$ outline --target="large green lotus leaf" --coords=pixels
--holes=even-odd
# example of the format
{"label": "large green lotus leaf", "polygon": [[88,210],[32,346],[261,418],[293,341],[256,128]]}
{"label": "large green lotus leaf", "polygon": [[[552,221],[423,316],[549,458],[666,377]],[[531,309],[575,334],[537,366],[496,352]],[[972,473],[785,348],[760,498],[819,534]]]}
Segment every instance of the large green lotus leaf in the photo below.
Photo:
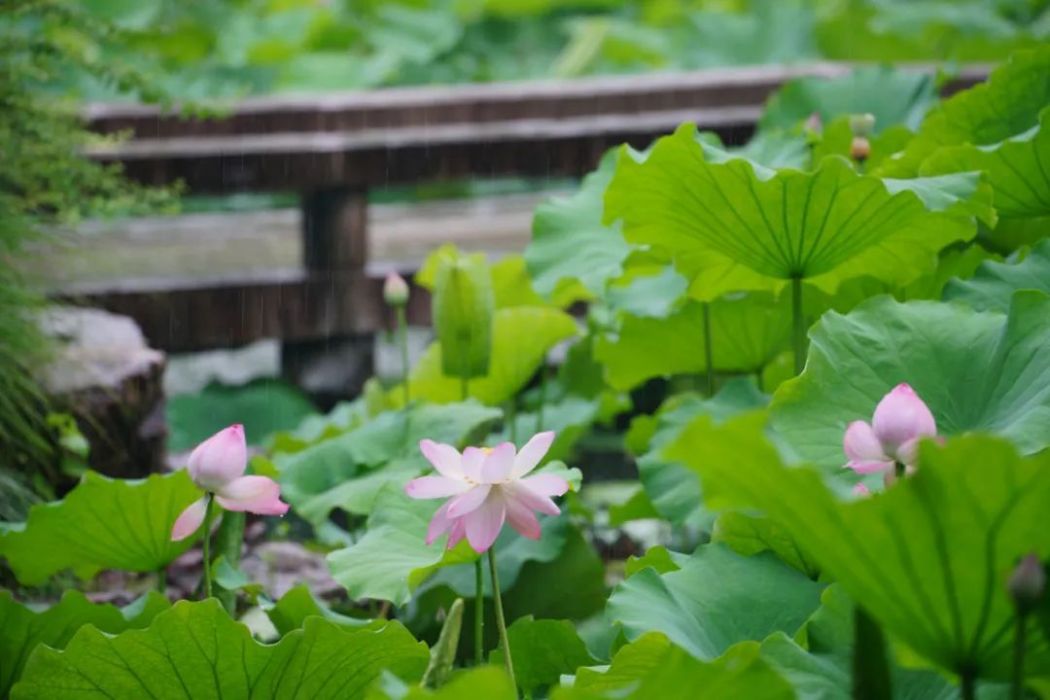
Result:
{"label": "large green lotus leaf", "polygon": [[[535,696],[537,691],[557,684],[562,674],[573,674],[578,667],[595,664],[596,660],[591,656],[572,623],[566,620],[536,620],[530,615],[515,620],[507,630],[517,684],[526,696]],[[501,648],[490,654],[490,663],[502,665],[504,661]]]}
{"label": "large green lotus leaf", "polygon": [[408,687],[402,682],[392,683],[389,675],[385,677],[380,687],[373,687],[367,700],[462,700],[466,698],[490,700],[517,700],[517,693],[509,677],[503,668],[491,666],[480,666],[454,673],[448,682],[437,689],[431,690],[421,686]]}
{"label": "large green lotus leaf", "polygon": [[[827,156],[836,155],[847,158],[851,157],[854,136],[849,117],[843,116],[825,125],[819,140],[812,147],[812,162],[817,163]],[[888,158],[900,152],[914,136],[914,132],[905,126],[897,124],[874,134],[868,138],[870,152],[864,162],[864,169],[869,172],[875,172],[879,165]]]}
{"label": "large green lotus leaf", "polygon": [[955,95],[939,104],[925,118],[915,139],[911,141],[901,157],[886,161],[881,169],[896,176],[909,176],[917,173],[924,161],[942,147],[963,145],[992,146],[1027,132],[1038,123],[1040,113],[1050,102],[1050,83],[1045,79],[1050,70],[1050,47],[1044,45],[1036,50],[1020,51],[991,73],[987,81]]}
{"label": "large green lotus leaf", "polygon": [[[491,361],[487,375],[469,380],[469,395],[488,405],[500,405],[518,392],[530,379],[553,346],[577,334],[576,322],[565,312],[552,308],[519,306],[497,310],[493,318],[493,338]],[[435,341],[425,352],[410,373],[409,382],[412,398],[441,403],[459,400],[462,395],[461,379],[442,374],[441,345]],[[396,402],[404,400],[400,386],[391,390],[391,399]]]}
{"label": "large green lotus leaf", "polygon": [[752,289],[781,289],[790,279],[802,279],[831,294],[843,280],[864,274],[898,284],[907,283],[934,265],[938,251],[949,243],[970,238],[976,230],[970,215],[990,216],[977,174],[959,174],[932,179],[885,181],[876,177],[857,174],[846,160],[837,157],[825,158],[813,172],[770,170],[737,158],[717,164],[706,158],[693,126],[686,123],[671,136],[660,139],[643,163],[624,150],[606,194],[606,221],[622,220],[627,242],[649,245],[665,253],[691,282],[690,294],[701,300],[713,300],[725,292]]}
{"label": "large green lotus leaf", "polygon": [[787,129],[806,119],[814,113],[819,115],[825,124],[842,115],[870,113],[876,117],[875,130],[880,131],[899,123],[916,130],[924,116],[937,100],[936,88],[932,75],[913,71],[904,71],[885,66],[869,66],[855,69],[848,74],[834,78],[804,77],[789,81],[768,100],[759,124],[761,129],[778,128]]}
{"label": "large green lotus leaf", "polygon": [[170,607],[167,599],[159,593],[151,592],[130,605],[122,608],[106,604],[93,604],[80,591],[66,591],[58,603],[44,610],[33,610],[15,601],[10,591],[0,591],[0,660],[0,697],[7,697],[11,688],[21,675],[24,666],[32,651],[39,645],[46,645],[53,649],[63,649],[78,629],[89,624],[106,633],[115,634],[125,630],[148,626],[155,615]]}
{"label": "large green lotus leaf", "polygon": [[[759,413],[738,417],[718,428],[702,417],[692,424],[668,451],[700,474],[710,506],[759,508],[788,531],[836,582],[892,635],[923,657],[949,671],[968,669],[985,678],[1009,678],[1014,614],[1004,583],[1019,558],[1027,553],[1050,554],[1050,533],[1044,518],[1050,499],[1050,453],[1022,459],[1010,443],[990,436],[967,436],[950,439],[942,449],[931,440],[921,445],[917,474],[868,499],[843,502],[829,489],[819,471],[810,467],[787,468],[763,435],[765,416]],[[1050,649],[1046,638],[1032,630],[1026,661],[1027,672],[1035,677],[1050,674]]]}
{"label": "large green lotus leaf", "polygon": [[636,460],[640,479],[652,505],[660,515],[677,525],[688,523],[699,525],[709,524],[710,516],[704,508],[700,483],[693,472],[678,463],[663,456],[663,448],[675,440],[681,431],[698,416],[707,415],[719,422],[739,413],[764,406],[768,400],[748,379],[736,379],[726,384],[715,397],[707,398],[694,394],[680,394],[667,399],[655,415],[656,421],[655,431],[649,441],[647,450]]}
{"label": "large green lotus leaf", "polygon": [[87,578],[104,569],[144,572],[163,568],[193,545],[194,537],[176,543],[171,541],[171,528],[181,511],[203,495],[183,470],[164,475],[152,475],[142,480],[117,480],[88,471],[78,485],[61,501],[33,506],[26,522],[0,526],[0,556],[6,559],[19,581],[25,585],[38,585],[57,572],[71,568],[79,577]]}
{"label": "large green lotus leaf", "polygon": [[[521,445],[533,434],[542,430],[553,430],[556,434],[555,439],[543,460],[564,460],[568,458],[573,448],[578,441],[599,418],[601,398],[590,399],[569,394],[560,399],[545,404],[541,417],[537,412],[517,413],[514,417],[514,442]],[[505,426],[497,440],[511,440],[510,426]]]}
{"label": "large green lotus leaf", "polygon": [[1050,108],[1043,112],[1039,125],[994,145],[978,146],[970,144],[940,148],[925,161],[919,170],[924,176],[969,171],[982,171],[993,191],[995,207],[1002,221],[1032,217],[1045,217],[1050,215]]}
{"label": "large green lotus leaf", "polygon": [[722,545],[703,545],[678,570],[662,574],[651,568],[643,568],[614,589],[608,601],[610,618],[621,624],[628,639],[635,639],[650,630],[662,631],[675,643],[698,658],[708,660],[718,657],[734,644],[747,640],[761,640],[775,631],[795,632],[818,606],[821,586],[768,553],[745,557]]}
{"label": "large green lotus leaf", "polygon": [[705,700],[793,700],[796,696],[789,683],[760,657],[759,645],[751,642],[736,645],[716,660],[709,662],[698,660],[657,632],[650,632],[618,650],[609,667],[579,668],[572,687],[556,689],[552,696],[553,700],[592,700],[600,698],[615,698],[685,700],[701,697]]}
{"label": "large green lotus leaf", "polygon": [[302,630],[292,631],[275,644],[266,646],[253,640],[247,627],[231,619],[215,599],[195,603],[180,601],[168,611],[157,615],[148,629],[126,631],[114,637],[87,626],[80,629],[61,652],[41,646],[29,659],[21,681],[15,686],[12,699],[57,698],[217,698],[258,697],[363,698],[370,684],[385,670],[410,680],[417,680],[428,662],[428,649],[397,622],[391,622],[379,630],[347,630],[315,616],[306,619]]}
{"label": "large green lotus leaf", "polygon": [[[820,571],[815,561],[802,550],[794,539],[783,527],[767,517],[753,515],[736,511],[731,511],[720,514],[714,524],[711,535],[711,542],[724,544],[737,553],[747,557],[766,551],[773,552],[780,560],[814,580],[818,579]],[[695,472],[685,467],[681,468],[695,477]]]}
{"label": "large green lotus leaf", "polygon": [[958,300],[980,311],[994,310],[1007,313],[1013,293],[1019,290],[1031,289],[1050,293],[1050,241],[1044,241],[1037,246],[1025,257],[1018,261],[1003,262],[989,261],[983,263],[969,280],[951,280],[945,286],[943,296],[944,300]]}
{"label": "large green lotus leaf", "polygon": [[294,630],[302,628],[307,618],[318,616],[338,626],[353,629],[364,627],[378,628],[385,624],[385,620],[377,619],[351,617],[337,613],[326,606],[314,596],[307,584],[299,584],[289,590],[277,601],[268,603],[264,601],[262,607],[277,631],[282,636]]}
{"label": "large green lotus leaf", "polygon": [[[850,700],[854,649],[854,604],[838,585],[831,585],[823,592],[821,606],[794,638],[782,633],[775,633],[762,642],[761,657],[791,682],[800,700]],[[891,682],[894,700],[958,700],[959,688],[939,673],[930,670],[910,669],[891,663]],[[983,684],[978,695],[981,700],[1006,700],[1005,688]]]}
{"label": "large green lotus leaf", "polygon": [[333,577],[346,588],[352,599],[380,599],[403,605],[409,601],[414,590],[439,567],[472,562],[478,557],[465,541],[447,552],[438,542],[428,547],[424,540],[429,520],[440,505],[438,501],[410,499],[399,485],[389,483],[379,491],[368,519],[366,532],[352,546],[329,553],[327,560]]}
{"label": "large green lotus leaf", "polygon": [[388,411],[336,437],[321,441],[301,451],[277,458],[283,494],[301,516],[314,523],[323,522],[334,508],[361,514],[367,513],[378,489],[386,482],[399,480],[402,484],[417,474],[427,464],[417,449],[422,438],[458,445],[481,440],[501,417],[500,410],[483,406],[474,401],[446,405],[418,404],[408,410]]}
{"label": "large green lotus leaf", "polygon": [[666,318],[676,310],[684,293],[688,287],[688,283],[671,265],[665,264],[654,265],[632,264],[633,260],[629,260],[624,276],[614,281],[606,290],[605,300],[610,310],[618,314],[655,318]]}
{"label": "large green lotus leaf", "polygon": [[803,375],[780,386],[771,404],[772,426],[801,457],[833,472],[846,463],[841,444],[845,428],[852,420],[870,420],[876,405],[897,383],[908,382],[931,409],[940,435],[954,435],[975,431],[988,431],[1010,439],[1025,452],[1037,451],[1050,444],[1050,328],[1050,297],[1035,291],[1022,291],[1014,295],[1009,315],[975,311],[961,305],[924,301],[901,303],[885,296],[870,300],[845,316],[828,312],[812,330],[808,361]]}
{"label": "large green lotus leaf", "polygon": [[603,225],[603,200],[605,191],[615,169],[617,153],[611,150],[602,159],[597,169],[584,178],[578,191],[568,197],[555,197],[537,207],[533,221],[532,240],[525,251],[525,261],[537,292],[549,297],[572,283],[578,283],[591,298],[602,296],[607,282],[620,276],[630,249],[624,240],[618,225]]}
{"label": "large green lotus leaf", "polygon": [[[606,381],[617,390],[629,389],[653,377],[698,373],[706,369],[704,346],[704,304],[688,299],[676,312],[663,319],[622,314],[619,331],[598,338],[595,347],[595,358],[604,365]],[[772,361],[788,344],[791,328],[789,297],[783,294],[777,301],[767,292],[733,293],[708,304],[711,331],[712,361],[717,372],[756,373]]]}

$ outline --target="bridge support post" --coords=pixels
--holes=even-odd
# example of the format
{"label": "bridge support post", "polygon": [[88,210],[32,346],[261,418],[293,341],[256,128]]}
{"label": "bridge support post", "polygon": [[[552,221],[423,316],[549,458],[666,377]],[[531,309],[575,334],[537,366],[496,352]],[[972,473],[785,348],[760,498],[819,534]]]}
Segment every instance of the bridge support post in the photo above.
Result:
{"label": "bridge support post", "polygon": [[[321,280],[330,288],[330,311],[333,329],[353,327],[358,314],[354,304],[359,300],[353,292],[364,278],[368,257],[367,234],[367,193],[366,189],[341,186],[303,193],[301,201],[302,221],[303,264],[311,278]],[[281,354],[282,373],[286,379],[300,386],[324,405],[358,394],[372,372],[374,339],[372,333],[350,333],[334,330],[331,334],[312,339],[283,342]]]}

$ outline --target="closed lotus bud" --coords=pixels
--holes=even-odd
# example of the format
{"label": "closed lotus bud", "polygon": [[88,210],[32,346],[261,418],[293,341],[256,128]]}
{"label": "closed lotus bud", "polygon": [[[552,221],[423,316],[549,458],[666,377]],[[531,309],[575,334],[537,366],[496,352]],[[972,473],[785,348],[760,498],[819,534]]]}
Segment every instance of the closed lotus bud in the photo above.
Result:
{"label": "closed lotus bud", "polygon": [[873,131],[875,123],[875,116],[869,113],[863,114],[855,114],[850,117],[850,128],[853,135],[860,137],[867,137],[871,135]]}
{"label": "closed lotus bud", "polygon": [[408,303],[408,284],[403,277],[395,272],[391,272],[386,276],[386,280],[383,284],[383,299],[389,306],[403,306]]}
{"label": "closed lotus bud", "polygon": [[865,137],[859,136],[854,136],[851,142],[850,149],[850,156],[854,161],[863,162],[870,156],[871,149],[869,140]]}
{"label": "closed lotus bud", "polygon": [[494,297],[490,271],[483,255],[478,254],[465,256],[454,253],[441,258],[436,272],[432,305],[432,315],[438,339],[441,345],[442,371],[447,376],[470,378],[487,375],[489,368],[492,339],[492,319],[494,312]]}
{"label": "closed lotus bud", "polygon": [[1040,601],[1044,593],[1046,585],[1046,574],[1042,563],[1035,554],[1029,554],[1021,559],[1008,580],[1007,589],[1015,605],[1019,611],[1026,613],[1032,610]]}

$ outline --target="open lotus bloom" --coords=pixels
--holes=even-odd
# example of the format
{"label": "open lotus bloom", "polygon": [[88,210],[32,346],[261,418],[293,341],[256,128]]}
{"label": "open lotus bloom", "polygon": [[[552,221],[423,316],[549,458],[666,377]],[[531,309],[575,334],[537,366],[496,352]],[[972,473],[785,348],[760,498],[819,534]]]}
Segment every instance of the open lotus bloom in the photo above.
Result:
{"label": "open lotus bloom", "polygon": [[875,410],[871,424],[863,421],[854,421],[846,429],[843,446],[848,460],[847,467],[860,474],[886,473],[893,476],[897,462],[904,465],[909,470],[914,469],[919,439],[926,437],[936,436],[935,419],[927,406],[908,384],[902,383],[897,386],[880,401]]}
{"label": "open lotus bloom", "polygon": [[209,493],[187,507],[177,518],[172,531],[172,540],[176,541],[184,539],[194,533],[204,521],[208,499],[213,496],[221,507],[230,511],[243,511],[263,515],[284,515],[290,507],[280,500],[279,484],[266,476],[244,476],[247,465],[247,449],[243,426],[236,424],[222,430],[196,447],[189,457],[187,469],[194,483]]}
{"label": "open lotus bloom", "polygon": [[506,522],[526,538],[539,539],[540,527],[534,511],[555,516],[561,511],[550,498],[566,493],[570,485],[564,478],[549,474],[528,475],[539,463],[556,437],[552,431],[536,434],[519,452],[509,441],[492,448],[467,447],[462,454],[450,445],[424,440],[420,443],[421,452],[440,474],[416,478],[406,485],[405,491],[411,498],[424,499],[450,497],[435,514],[429,525],[426,541],[429,545],[444,533],[449,532],[447,547],[451,548],[465,538],[476,552],[483,553],[490,548]]}

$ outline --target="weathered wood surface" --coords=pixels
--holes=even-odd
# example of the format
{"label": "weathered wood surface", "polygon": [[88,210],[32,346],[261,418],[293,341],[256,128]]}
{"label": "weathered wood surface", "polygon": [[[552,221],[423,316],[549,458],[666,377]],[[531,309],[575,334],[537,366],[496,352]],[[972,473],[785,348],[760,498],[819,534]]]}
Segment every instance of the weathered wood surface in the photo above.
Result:
{"label": "weathered wood surface", "polygon": [[[135,137],[127,141],[91,147],[88,154],[104,162],[121,162],[130,176],[145,183],[160,184],[181,180],[196,192],[291,191],[339,186],[358,187],[502,175],[528,176],[579,175],[591,169],[605,150],[622,142],[642,147],[686,120],[717,132],[729,143],[741,143],[748,137],[767,97],[786,80],[803,75],[838,75],[850,69],[848,64],[819,63],[792,67],[735,68],[674,74],[621,76],[574,81],[393,89],[317,97],[259,99],[237,104],[226,118],[192,120],[134,106],[96,106],[88,110],[88,122],[104,133],[127,128]],[[983,67],[965,69],[947,91],[969,85],[987,74]]]}
{"label": "weathered wood surface", "polygon": [[95,470],[114,477],[129,478],[141,477],[163,469],[167,433],[164,410],[163,375],[166,360],[164,353],[150,347],[133,319],[96,309],[53,307],[42,318],[43,329],[58,342],[55,354],[41,370],[41,382],[56,406],[71,413],[90,445],[89,463]]}

